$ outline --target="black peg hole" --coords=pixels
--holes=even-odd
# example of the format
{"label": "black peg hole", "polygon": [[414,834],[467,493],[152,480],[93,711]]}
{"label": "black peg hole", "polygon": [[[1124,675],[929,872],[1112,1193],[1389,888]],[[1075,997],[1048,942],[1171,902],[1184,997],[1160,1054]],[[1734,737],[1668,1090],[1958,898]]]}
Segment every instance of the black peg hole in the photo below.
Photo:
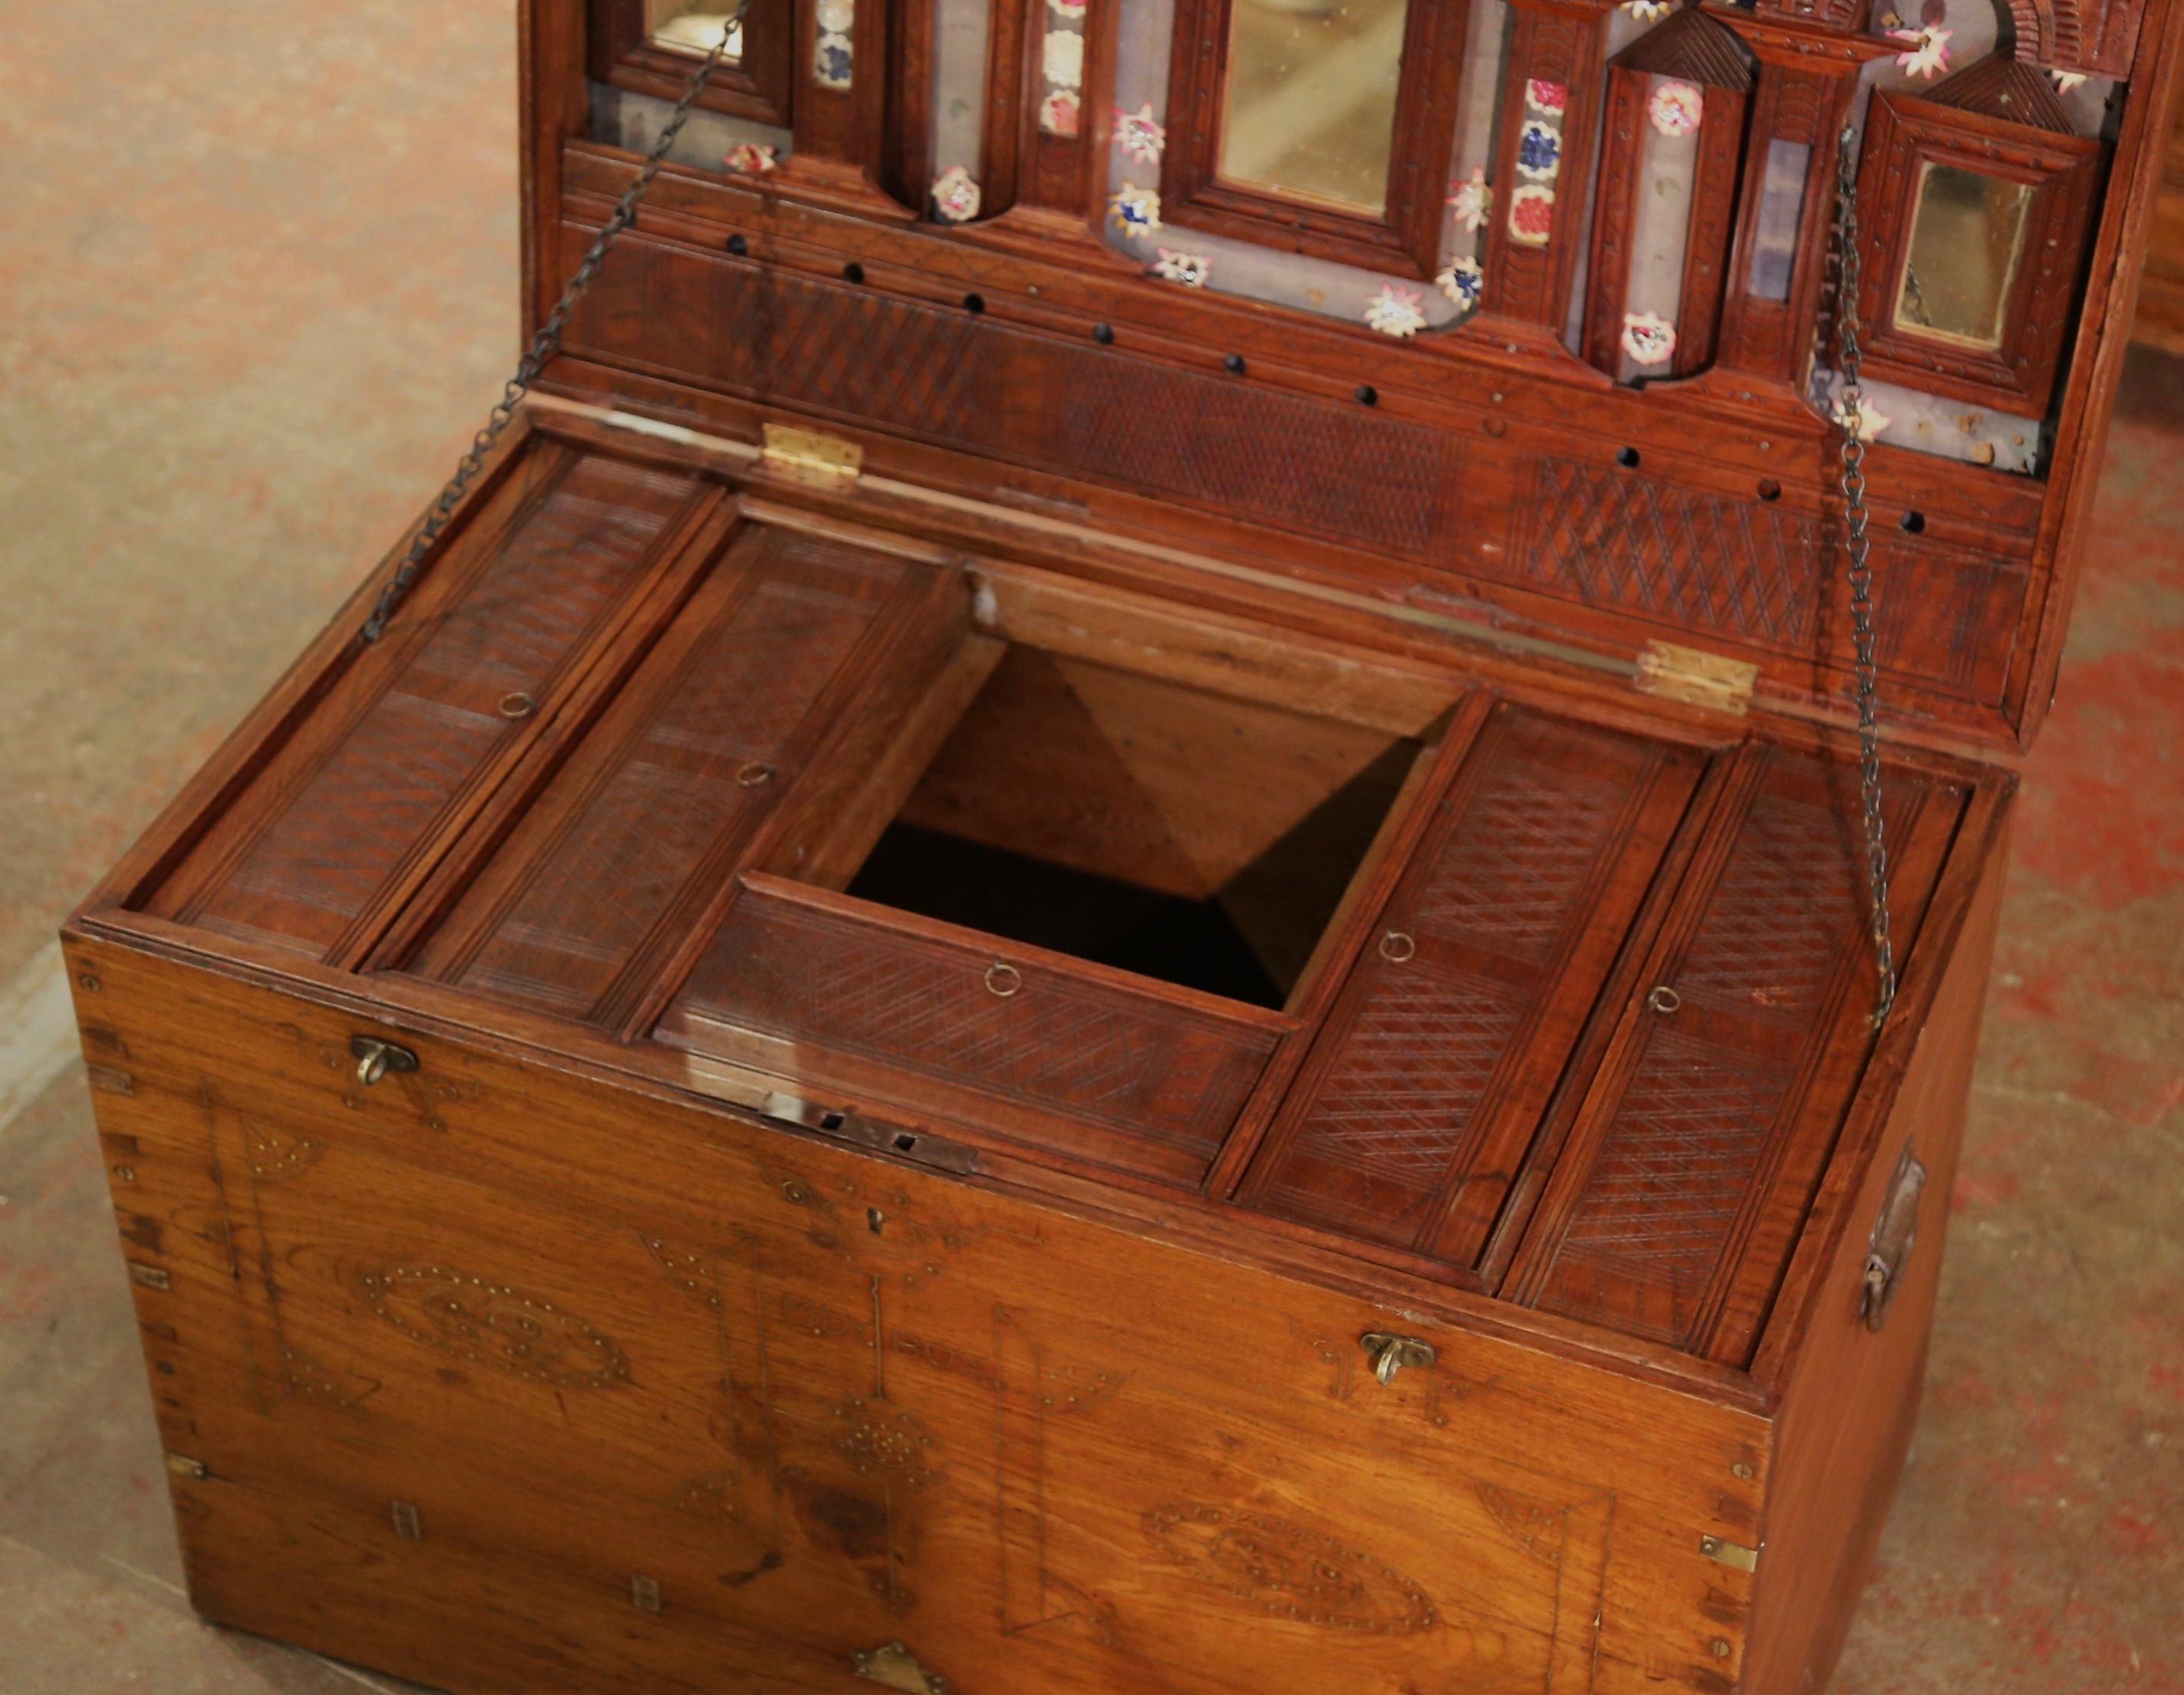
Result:
{"label": "black peg hole", "polygon": [[908,1153],[915,1150],[918,1142],[918,1137],[912,1134],[902,1133],[893,1137],[893,1145],[899,1151]]}
{"label": "black peg hole", "polygon": [[965,309],[973,314],[983,314],[985,309],[985,303],[983,295],[974,292],[965,295],[962,303]]}
{"label": "black peg hole", "polygon": [[1908,534],[1922,534],[1927,525],[1923,513],[1916,510],[1908,510],[1902,516],[1900,522],[1901,528]]}
{"label": "black peg hole", "polygon": [[866,279],[866,274],[861,264],[852,261],[844,266],[842,275],[846,281],[853,284],[862,284]]}
{"label": "black peg hole", "polygon": [[1239,353],[1230,353],[1224,358],[1224,369],[1231,374],[1241,375],[1245,373],[1247,367],[1245,358]]}
{"label": "black peg hole", "polygon": [[846,1120],[844,1113],[830,1111],[822,1114],[820,1122],[820,1127],[827,1131],[836,1131],[842,1128]]}
{"label": "black peg hole", "polygon": [[1624,468],[1635,468],[1641,463],[1640,451],[1634,447],[1626,446],[1618,449],[1615,456],[1615,463]]}
{"label": "black peg hole", "polygon": [[1115,339],[1115,332],[1112,325],[1103,323],[1095,325],[1092,334],[1095,342],[1102,345],[1112,345]]}
{"label": "black peg hole", "polygon": [[1379,398],[1376,388],[1370,384],[1361,384],[1355,390],[1355,397],[1358,403],[1368,407],[1376,406]]}
{"label": "black peg hole", "polygon": [[1757,492],[1761,500],[1773,503],[1780,497],[1781,487],[1779,482],[1772,479],[1763,479],[1757,484]]}
{"label": "black peg hole", "polygon": [[749,245],[746,238],[740,235],[731,236],[727,244],[727,250],[730,254],[738,257],[747,256],[749,250]]}

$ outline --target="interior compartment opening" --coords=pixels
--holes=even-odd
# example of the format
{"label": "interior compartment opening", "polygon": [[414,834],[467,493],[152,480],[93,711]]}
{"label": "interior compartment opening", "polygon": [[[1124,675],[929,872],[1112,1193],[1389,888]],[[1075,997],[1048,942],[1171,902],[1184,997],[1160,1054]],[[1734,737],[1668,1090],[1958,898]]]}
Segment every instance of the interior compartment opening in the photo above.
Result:
{"label": "interior compartment opening", "polygon": [[1244,701],[1032,648],[1009,647],[845,883],[847,893],[898,909],[1250,1003],[1279,1009],[1289,1002],[1423,747],[1418,740]]}

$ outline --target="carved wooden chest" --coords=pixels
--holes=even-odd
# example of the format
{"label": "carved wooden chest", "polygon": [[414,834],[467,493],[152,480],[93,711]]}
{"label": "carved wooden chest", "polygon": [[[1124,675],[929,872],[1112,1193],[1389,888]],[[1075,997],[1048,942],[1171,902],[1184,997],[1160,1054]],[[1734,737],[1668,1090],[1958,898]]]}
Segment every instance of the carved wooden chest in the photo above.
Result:
{"label": "carved wooden chest", "polygon": [[532,398],[71,922],[66,945],[195,1603],[209,1617],[462,1692],[904,1689],[914,1695],[1488,1695],[1817,1690],[1846,1630],[1911,1429],[2002,875],[2014,764],[2048,701],[2125,334],[2178,42],[2164,0],[1869,13],[1864,1],[1323,0],[528,0],[523,43]]}

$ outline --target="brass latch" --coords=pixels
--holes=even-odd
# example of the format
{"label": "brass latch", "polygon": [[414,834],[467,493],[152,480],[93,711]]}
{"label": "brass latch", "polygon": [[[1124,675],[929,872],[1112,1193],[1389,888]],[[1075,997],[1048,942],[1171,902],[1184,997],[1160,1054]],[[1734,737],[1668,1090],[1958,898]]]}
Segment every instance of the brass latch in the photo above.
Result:
{"label": "brass latch", "polygon": [[851,1667],[857,1676],[909,1695],[948,1695],[949,1685],[944,1677],[924,1668],[905,1645],[898,1640],[877,1649],[852,1653]]}
{"label": "brass latch", "polygon": [[1383,1386],[1389,1384],[1401,1370],[1407,1368],[1428,1369],[1437,1363],[1437,1351],[1430,1343],[1418,1338],[1381,1332],[1370,1332],[1361,1337],[1361,1343],[1372,1362],[1375,1378]]}
{"label": "brass latch", "polygon": [[763,427],[764,445],[759,465],[800,485],[816,488],[837,489],[854,486],[861,474],[865,449],[859,443],[785,425],[767,422]]}
{"label": "brass latch", "polygon": [[1639,691],[1656,697],[1704,706],[1743,716],[1748,711],[1758,674],[1758,665],[1700,650],[1658,641],[1649,642],[1637,658]]}
{"label": "brass latch", "polygon": [[1861,1314],[1869,1331],[1880,1331],[1915,1242],[1919,1201],[1928,1175],[1925,1166],[1907,1146],[1891,1185],[1890,1192],[1869,1242],[1861,1298]]}

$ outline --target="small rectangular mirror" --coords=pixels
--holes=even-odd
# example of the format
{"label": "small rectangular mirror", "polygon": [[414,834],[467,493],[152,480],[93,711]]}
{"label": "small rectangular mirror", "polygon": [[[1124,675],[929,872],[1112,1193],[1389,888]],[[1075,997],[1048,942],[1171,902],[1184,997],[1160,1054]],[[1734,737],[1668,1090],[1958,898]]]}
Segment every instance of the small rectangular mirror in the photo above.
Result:
{"label": "small rectangular mirror", "polygon": [[646,0],[646,29],[649,45],[666,50],[701,56],[709,53],[727,36],[726,58],[732,62],[741,58],[741,25],[732,24],[733,11],[722,7],[719,0]]}
{"label": "small rectangular mirror", "polygon": [[1231,0],[1228,62],[1223,108],[1219,175],[1239,184],[1369,214],[1385,212],[1409,0]]}
{"label": "small rectangular mirror", "polygon": [[1954,165],[1924,163],[1913,210],[1911,239],[1895,303],[1895,326],[1906,332],[1961,346],[1992,350],[2003,345],[2012,289],[2020,270],[2033,191],[2031,186]]}

